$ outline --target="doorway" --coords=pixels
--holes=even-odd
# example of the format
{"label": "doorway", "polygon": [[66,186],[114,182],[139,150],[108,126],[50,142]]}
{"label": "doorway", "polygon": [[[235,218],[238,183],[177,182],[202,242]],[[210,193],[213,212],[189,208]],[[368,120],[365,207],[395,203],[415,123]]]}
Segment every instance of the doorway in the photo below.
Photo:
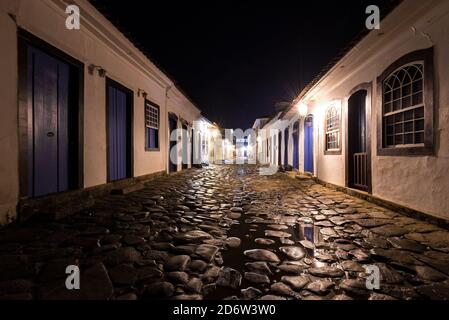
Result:
{"label": "doorway", "polygon": [[313,175],[314,171],[314,164],[313,162],[314,158],[313,149],[314,151],[313,140],[313,117],[314,116],[311,115],[307,116],[304,122],[304,172],[312,173]]}
{"label": "doorway", "polygon": [[371,188],[371,179],[369,143],[368,121],[367,112],[367,106],[366,102],[368,93],[367,90],[360,90],[351,95],[348,101],[348,132],[347,136],[348,141],[347,154],[347,183],[348,187],[357,189],[368,192]]}
{"label": "doorway", "polygon": [[299,123],[300,122],[296,121],[293,126],[292,136],[293,146],[293,167],[297,170],[299,170]]}
{"label": "doorway", "polygon": [[110,182],[132,177],[132,102],[133,96],[132,91],[110,79],[106,80],[107,129],[108,168],[108,181]]}
{"label": "doorway", "polygon": [[80,126],[80,69],[80,63],[72,64],[73,59],[42,41],[24,32],[19,31],[19,77],[20,125],[19,129],[21,145],[20,157],[21,195],[35,197],[76,189],[80,187],[82,179],[80,172],[80,146],[79,142]]}

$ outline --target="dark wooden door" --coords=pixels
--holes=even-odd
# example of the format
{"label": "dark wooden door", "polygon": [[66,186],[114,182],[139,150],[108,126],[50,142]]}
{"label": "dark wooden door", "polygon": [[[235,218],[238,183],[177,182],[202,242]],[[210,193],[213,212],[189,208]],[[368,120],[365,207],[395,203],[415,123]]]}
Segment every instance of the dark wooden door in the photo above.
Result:
{"label": "dark wooden door", "polygon": [[124,179],[130,176],[130,124],[130,105],[128,95],[125,91],[111,83],[107,87],[107,112],[108,134],[108,181],[114,181]]}
{"label": "dark wooden door", "polygon": [[369,164],[367,144],[367,128],[366,105],[367,90],[362,90],[353,94],[348,101],[348,147],[347,151],[348,171],[348,186],[365,191],[369,190],[370,179],[369,174]]}
{"label": "dark wooden door", "polygon": [[287,127],[284,131],[283,136],[284,134],[284,166],[288,166],[288,147],[289,135],[288,137],[289,132],[289,128]]}
{"label": "dark wooden door", "polygon": [[172,138],[174,139],[175,132],[177,129],[177,119],[173,118],[174,117],[169,117],[169,134],[170,132],[169,141],[169,147],[170,145],[169,152],[169,172],[176,172],[177,170],[177,165],[178,161],[177,156],[177,151],[172,151],[175,150],[177,146],[177,142],[176,140],[172,141],[171,137]]}
{"label": "dark wooden door", "polygon": [[30,134],[29,147],[29,194],[34,197],[68,190],[69,186],[69,81],[70,68],[67,64],[35,48],[28,47],[30,95],[32,104],[31,117],[28,130]]}
{"label": "dark wooden door", "polygon": [[305,120],[304,125],[304,171],[307,172],[312,173],[314,172],[314,168],[313,157],[314,159],[313,151],[314,147],[313,146],[313,118],[310,114]]}
{"label": "dark wooden door", "polygon": [[298,170],[299,170],[299,126],[299,122],[295,122],[294,126],[293,127],[292,137],[293,145],[293,167]]}

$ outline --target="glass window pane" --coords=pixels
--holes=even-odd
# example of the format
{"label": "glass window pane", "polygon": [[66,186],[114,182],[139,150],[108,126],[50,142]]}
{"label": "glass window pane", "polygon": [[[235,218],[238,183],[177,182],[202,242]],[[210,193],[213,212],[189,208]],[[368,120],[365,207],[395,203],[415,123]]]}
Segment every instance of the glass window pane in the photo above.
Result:
{"label": "glass window pane", "polygon": [[387,146],[391,146],[394,145],[394,136],[388,136],[387,139]]}
{"label": "glass window pane", "polygon": [[403,120],[403,115],[405,114],[401,113],[399,113],[394,116],[395,118],[395,122],[402,122]]}
{"label": "glass window pane", "polygon": [[413,105],[417,105],[422,104],[423,100],[423,94],[421,93],[416,93],[418,94],[414,94],[412,99],[412,103]]}
{"label": "glass window pane", "polygon": [[394,133],[394,126],[390,125],[388,125],[387,128],[387,135],[393,135]]}
{"label": "glass window pane", "polygon": [[423,89],[423,84],[422,80],[417,81],[413,82],[413,93],[417,93],[422,91]]}
{"label": "glass window pane", "polygon": [[411,90],[412,89],[411,85],[407,85],[403,87],[402,96],[404,97],[412,94]]}
{"label": "glass window pane", "polygon": [[413,122],[414,121],[408,121],[410,122],[405,122],[404,127],[404,131],[405,133],[412,132],[413,132],[413,127],[414,129]]}
{"label": "glass window pane", "polygon": [[414,143],[414,139],[413,141],[414,137],[413,134],[407,134],[405,135],[405,139],[404,143],[407,144],[412,144]]}
{"label": "glass window pane", "polygon": [[393,114],[392,116],[388,116],[387,119],[387,124],[394,124],[395,122],[395,117]]}
{"label": "glass window pane", "polygon": [[393,93],[393,99],[395,100],[400,98],[401,97],[401,93],[400,88],[398,88],[394,90]]}
{"label": "glass window pane", "polygon": [[410,120],[412,120],[414,116],[414,111],[412,110],[408,110],[410,111],[406,111],[404,114],[404,117],[405,121]]}
{"label": "glass window pane", "polygon": [[403,133],[403,125],[401,122],[400,124],[396,124],[394,128],[395,128],[394,131],[395,129],[395,134],[399,133]]}
{"label": "glass window pane", "polygon": [[401,99],[397,99],[399,100],[395,100],[393,103],[393,111],[396,111],[401,109]]}
{"label": "glass window pane", "polygon": [[412,100],[410,96],[406,97],[405,96],[402,100],[402,108],[407,108],[413,105],[411,103]]}
{"label": "glass window pane", "polygon": [[420,144],[424,143],[424,133],[422,132],[418,133],[416,133],[415,136],[415,144]]}
{"label": "glass window pane", "polygon": [[423,107],[415,109],[415,119],[416,119],[424,118],[424,108]]}
{"label": "glass window pane", "polygon": [[416,120],[415,123],[415,131],[420,131],[424,130],[424,120],[422,119],[420,120]]}

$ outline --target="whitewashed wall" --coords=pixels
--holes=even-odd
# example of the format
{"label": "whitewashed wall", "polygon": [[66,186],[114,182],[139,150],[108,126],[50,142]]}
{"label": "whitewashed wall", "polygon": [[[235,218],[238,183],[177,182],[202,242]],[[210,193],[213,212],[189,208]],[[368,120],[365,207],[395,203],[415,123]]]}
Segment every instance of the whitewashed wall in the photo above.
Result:
{"label": "whitewashed wall", "polygon": [[[98,65],[105,69],[108,77],[120,83],[134,92],[134,177],[167,170],[167,107],[189,121],[195,120],[200,111],[180,93],[177,93],[180,103],[166,100],[166,90],[173,87],[173,82],[152,63],[86,0],[72,0],[70,4],[77,4],[81,9],[81,30],[69,30],[65,28],[66,16],[65,11],[67,4],[61,0],[1,0],[0,5],[0,42],[2,46],[0,53],[0,92],[2,117],[0,117],[0,150],[2,157],[0,164],[0,224],[6,223],[8,219],[14,219],[19,193],[17,98],[18,57],[17,46],[17,31],[20,27],[85,64],[84,90],[84,188],[105,184],[107,179],[105,78],[99,78],[97,73],[90,75],[87,71],[87,66],[91,64]],[[145,151],[144,104],[144,98],[136,96],[139,89],[144,90],[148,95],[148,99],[160,106],[160,151]]]}
{"label": "whitewashed wall", "polygon": [[[315,157],[315,174],[322,180],[345,186],[345,161],[346,147],[345,143],[347,103],[350,91],[362,83],[372,82],[371,127],[372,171],[373,195],[440,217],[449,218],[449,177],[446,173],[449,169],[449,109],[449,43],[448,39],[449,29],[449,1],[438,0],[420,1],[406,0],[382,22],[380,30],[372,32],[340,61],[303,99],[310,106],[310,111],[314,115]],[[396,157],[388,156],[377,156],[377,125],[377,118],[381,103],[377,98],[377,79],[387,67],[405,54],[434,46],[436,104],[435,115],[435,156]],[[329,103],[339,99],[342,104],[342,155],[324,155],[324,112]],[[301,126],[300,150],[303,150],[303,130]],[[302,152],[300,152],[300,164],[302,160]]]}

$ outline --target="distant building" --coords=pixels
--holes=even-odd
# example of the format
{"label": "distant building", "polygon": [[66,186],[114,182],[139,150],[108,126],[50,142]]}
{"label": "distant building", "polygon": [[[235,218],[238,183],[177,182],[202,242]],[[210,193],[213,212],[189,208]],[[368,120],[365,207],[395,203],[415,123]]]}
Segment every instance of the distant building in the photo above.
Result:
{"label": "distant building", "polygon": [[267,156],[268,155],[267,150],[267,145],[263,143],[266,141],[266,137],[261,135],[262,131],[259,130],[264,127],[266,123],[270,120],[270,116],[264,116],[256,119],[252,127],[252,128],[255,132],[256,136],[256,141],[251,141],[250,137],[249,144],[253,146],[253,153],[254,153],[253,157],[255,157],[258,163],[268,163]]}

